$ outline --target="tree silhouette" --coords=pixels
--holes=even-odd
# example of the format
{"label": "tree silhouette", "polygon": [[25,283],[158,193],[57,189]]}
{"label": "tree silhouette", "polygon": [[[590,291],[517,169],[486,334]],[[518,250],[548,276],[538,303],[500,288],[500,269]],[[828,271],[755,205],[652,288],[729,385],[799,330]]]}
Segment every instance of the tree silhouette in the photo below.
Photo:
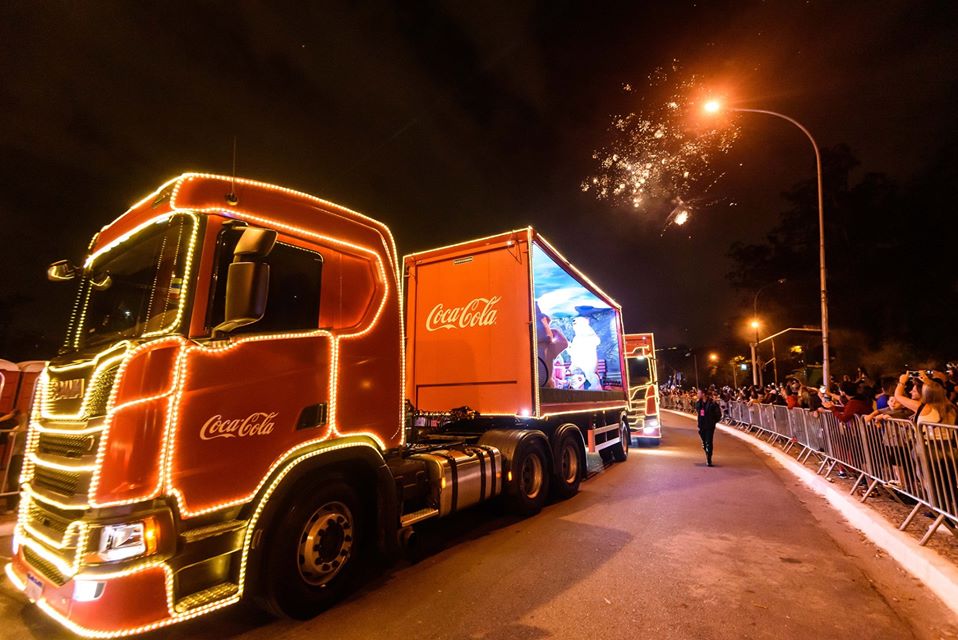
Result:
{"label": "tree silhouette", "polygon": [[[958,149],[947,146],[918,178],[902,187],[882,173],[865,173],[855,180],[859,162],[845,144],[823,150],[823,190],[825,211],[830,321],[833,328],[862,333],[869,348],[878,351],[886,341],[905,342],[912,360],[931,359],[939,363],[958,354],[958,333],[955,329],[954,311],[958,303],[958,272],[953,266],[956,244],[955,206],[950,191],[958,181]],[[796,323],[818,323],[818,220],[814,179],[800,182],[782,194],[787,206],[762,244],[734,243],[728,253],[734,264],[728,276],[734,286],[746,293],[784,276],[788,280],[789,296],[778,296],[786,314]]]}

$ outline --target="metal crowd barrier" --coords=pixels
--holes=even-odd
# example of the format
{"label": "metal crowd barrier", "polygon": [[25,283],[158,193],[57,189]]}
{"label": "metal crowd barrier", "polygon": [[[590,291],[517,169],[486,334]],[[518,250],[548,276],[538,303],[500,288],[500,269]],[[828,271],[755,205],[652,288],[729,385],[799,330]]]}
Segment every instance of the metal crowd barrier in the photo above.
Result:
{"label": "metal crowd barrier", "polygon": [[20,470],[18,465],[14,465],[18,451],[18,438],[26,432],[21,428],[11,428],[9,429],[0,429],[0,499],[15,496],[19,493],[18,481]]}
{"label": "metal crowd barrier", "polygon": [[[797,460],[806,465],[811,459],[817,466],[817,473],[829,477],[836,469],[854,474],[856,479],[849,494],[853,494],[863,485],[862,503],[879,488],[901,503],[914,506],[898,528],[905,531],[921,510],[931,511],[935,518],[919,542],[924,546],[942,523],[958,534],[958,426],[937,424],[916,424],[909,420],[892,419],[882,416],[867,422],[861,415],[842,423],[830,410],[813,411],[776,405],[730,401],[728,405],[728,422],[770,443],[777,442],[786,453],[798,447]],[[662,394],[662,407],[692,413],[695,400],[686,395]]]}
{"label": "metal crowd barrier", "polygon": [[846,422],[839,421],[833,412],[790,409],[783,406],[732,401],[729,412],[733,423],[746,431],[755,432],[770,442],[778,440],[786,452],[796,445],[801,448],[796,458],[804,464],[814,457],[818,464],[817,472],[827,477],[838,468],[857,475],[850,494],[864,484],[862,503],[880,487],[894,498],[913,507],[898,529],[905,530],[922,509],[934,512],[934,520],[920,541],[923,546],[943,523],[954,531],[958,530],[958,426],[931,424],[916,425],[913,421],[883,418],[867,421],[859,415]]}

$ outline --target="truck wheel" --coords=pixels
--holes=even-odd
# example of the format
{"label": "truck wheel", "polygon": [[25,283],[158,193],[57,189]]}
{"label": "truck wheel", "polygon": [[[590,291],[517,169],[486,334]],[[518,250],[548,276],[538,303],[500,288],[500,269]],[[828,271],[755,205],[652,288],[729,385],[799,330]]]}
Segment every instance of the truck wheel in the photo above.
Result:
{"label": "truck wheel", "polygon": [[298,619],[310,619],[335,602],[349,586],[362,556],[363,514],[360,500],[354,489],[343,480],[336,480],[303,493],[286,508],[277,522],[268,542],[263,575],[265,582],[263,603],[272,614]]}
{"label": "truck wheel", "polygon": [[581,462],[580,445],[575,435],[567,432],[562,438],[558,446],[554,469],[552,490],[554,495],[559,499],[567,499],[578,493],[583,473]]}
{"label": "truck wheel", "polygon": [[630,446],[631,435],[627,424],[620,424],[620,442],[610,448],[612,453],[612,457],[615,462],[624,462],[627,460]]}
{"label": "truck wheel", "polygon": [[507,504],[510,510],[518,515],[527,516],[533,515],[539,512],[545,503],[549,489],[549,473],[544,450],[540,443],[525,439],[518,447],[510,466],[512,477],[506,494]]}

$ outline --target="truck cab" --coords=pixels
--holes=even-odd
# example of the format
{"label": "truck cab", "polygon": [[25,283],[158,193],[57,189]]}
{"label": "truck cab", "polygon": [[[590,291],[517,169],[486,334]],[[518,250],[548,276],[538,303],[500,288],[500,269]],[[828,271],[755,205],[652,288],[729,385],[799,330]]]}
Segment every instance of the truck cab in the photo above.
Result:
{"label": "truck cab", "polygon": [[186,173],[167,183],[97,233],[83,266],[51,265],[50,278],[78,280],[78,292],[64,346],[40,377],[23,472],[15,558],[7,573],[43,610],[78,632],[126,634],[162,625],[237,601],[242,591],[255,530],[249,526],[275,478],[303,456],[348,458],[373,484],[386,473],[382,453],[403,443],[402,338],[396,250],[387,227],[364,216],[299,192],[250,181]]}
{"label": "truck cab", "polygon": [[662,434],[659,416],[658,388],[654,338],[653,333],[625,334],[625,341],[629,374],[629,394],[630,398],[629,423],[632,436],[640,442],[657,446],[661,442]]}

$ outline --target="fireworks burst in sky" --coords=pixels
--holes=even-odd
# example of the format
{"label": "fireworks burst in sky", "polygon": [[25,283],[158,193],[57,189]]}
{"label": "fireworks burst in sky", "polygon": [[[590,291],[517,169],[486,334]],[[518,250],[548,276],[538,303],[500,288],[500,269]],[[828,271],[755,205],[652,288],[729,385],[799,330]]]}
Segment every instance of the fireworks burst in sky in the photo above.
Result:
{"label": "fireworks burst in sky", "polygon": [[[694,208],[701,209],[716,203],[705,198],[707,193],[723,175],[714,168],[714,157],[727,152],[740,133],[735,123],[725,122],[721,127],[707,126],[701,115],[699,79],[693,75],[683,75],[679,66],[674,64],[668,69],[658,69],[649,76],[648,94],[665,97],[636,96],[640,108],[637,112],[614,116],[609,130],[612,135],[611,144],[594,152],[593,157],[598,164],[597,172],[582,183],[582,191],[594,193],[597,198],[625,203],[636,209],[650,210],[668,202],[671,209],[665,224],[685,225]],[[626,84],[623,90],[634,95],[633,86]]]}

